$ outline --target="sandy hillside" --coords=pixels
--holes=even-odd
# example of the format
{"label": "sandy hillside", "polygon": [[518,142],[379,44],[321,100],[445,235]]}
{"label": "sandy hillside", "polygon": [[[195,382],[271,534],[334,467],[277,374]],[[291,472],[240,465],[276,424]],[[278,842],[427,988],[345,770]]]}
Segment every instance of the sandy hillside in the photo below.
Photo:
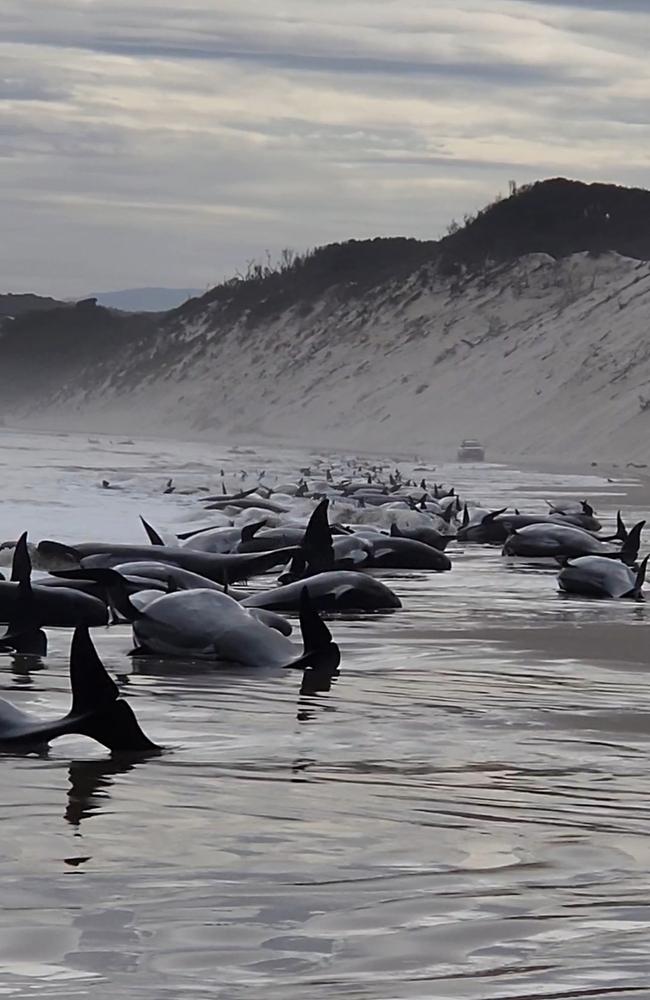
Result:
{"label": "sandy hillside", "polygon": [[611,253],[596,256],[580,253],[557,261],[544,254],[533,254],[468,278],[441,276],[434,265],[418,267],[410,276],[355,295],[334,286],[313,302],[301,300],[272,315],[235,314],[220,302],[207,303],[190,320],[177,318],[152,339],[142,341],[56,385],[50,397],[21,407],[23,415],[48,409],[56,423],[77,423],[81,415],[89,427],[149,432],[255,435],[266,433],[300,441],[449,455],[463,436],[480,436],[493,456],[645,462],[650,459],[650,409],[642,410],[643,399],[650,398],[650,264]]}

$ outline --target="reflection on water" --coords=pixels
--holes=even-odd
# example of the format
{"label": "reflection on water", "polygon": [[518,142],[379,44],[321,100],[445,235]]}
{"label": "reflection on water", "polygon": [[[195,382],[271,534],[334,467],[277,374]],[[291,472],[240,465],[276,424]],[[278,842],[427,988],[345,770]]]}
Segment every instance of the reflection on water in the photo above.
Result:
{"label": "reflection on water", "polygon": [[66,821],[78,828],[83,820],[94,815],[106,802],[110,797],[109,789],[114,785],[114,776],[125,774],[133,770],[138,763],[142,764],[142,755],[117,755],[108,759],[72,761],[69,768],[69,780],[68,801],[64,815]]}
{"label": "reflection on water", "polygon": [[[649,995],[650,871],[648,773],[650,706],[645,635],[648,606],[570,598],[557,593],[554,567],[502,558],[498,548],[449,547],[454,571],[434,576],[411,572],[384,572],[405,605],[391,614],[335,616],[330,626],[342,650],[341,677],[329,693],[300,693],[300,676],[288,671],[215,670],[210,664],[126,657],[132,643],[127,626],[94,630],[98,648],[151,737],[169,748],[163,756],[113,759],[81,737],[63,738],[45,758],[2,756],[0,828],[0,992],[9,996],[174,999],[182,995],[237,1000],[330,1000],[344,995],[352,1000],[489,1000]],[[85,438],[16,435],[0,481],[7,538],[28,527],[33,537],[139,539],[138,513],[162,528],[199,523],[197,496],[161,493],[167,479],[218,489],[219,468],[295,468],[313,459],[275,449],[242,456],[214,447],[139,442],[117,447],[102,438],[87,452]],[[566,493],[591,497],[609,525],[617,505],[634,521],[637,501],[596,477],[559,477],[487,466],[435,472],[487,505],[529,507]],[[46,661],[1,655],[2,695],[41,716],[62,714],[69,706],[68,633],[51,631]],[[101,490],[102,477],[124,489]]]}

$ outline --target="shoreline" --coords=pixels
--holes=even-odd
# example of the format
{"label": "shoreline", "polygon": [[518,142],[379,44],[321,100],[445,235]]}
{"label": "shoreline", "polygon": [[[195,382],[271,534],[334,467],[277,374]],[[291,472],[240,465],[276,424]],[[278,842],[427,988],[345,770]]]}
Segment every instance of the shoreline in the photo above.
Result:
{"label": "shoreline", "polygon": [[[226,432],[221,436],[214,431],[180,431],[177,427],[172,432],[156,434],[151,431],[96,429],[92,421],[82,429],[63,422],[47,427],[29,422],[0,425],[0,432],[40,434],[48,437],[72,434],[84,435],[89,434],[105,437],[134,436],[141,441],[161,442],[168,441],[180,444],[209,445],[230,449],[244,446],[262,448],[280,447],[288,451],[305,452],[341,457],[353,457],[370,462],[381,460],[393,463],[414,463],[431,466],[432,471],[441,466],[463,467],[455,458],[444,453],[436,456],[418,451],[409,451],[391,447],[382,448],[358,447],[315,440],[311,444],[266,431],[255,434]],[[501,466],[515,470],[555,475],[565,475],[599,478],[614,486],[623,487],[650,510],[650,468],[639,468],[606,459],[595,461],[560,459],[542,455],[532,460],[528,455],[492,453],[486,447],[487,459],[485,465]]]}

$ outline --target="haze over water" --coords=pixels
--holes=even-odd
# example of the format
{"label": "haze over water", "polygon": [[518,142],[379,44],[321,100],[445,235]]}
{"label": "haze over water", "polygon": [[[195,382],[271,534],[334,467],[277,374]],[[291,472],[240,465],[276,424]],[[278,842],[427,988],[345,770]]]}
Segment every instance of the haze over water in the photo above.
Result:
{"label": "haze over water", "polygon": [[[342,650],[341,678],[328,695],[300,697],[296,675],[214,670],[204,664],[130,660],[131,630],[122,626],[92,631],[110,673],[117,675],[146,732],[170,751],[151,761],[116,761],[81,736],[59,740],[45,759],[2,756],[0,763],[0,879],[0,993],[7,996],[174,999],[182,994],[237,1000],[418,1000],[650,996],[649,695],[645,604],[570,599],[557,594],[555,567],[503,560],[497,548],[449,546],[452,573],[380,572],[404,603],[401,612],[334,619],[331,629]],[[141,541],[140,514],[162,529],[210,522],[197,496],[161,495],[166,480],[217,489],[221,466],[233,487],[242,468],[288,477],[313,457],[268,445],[249,455],[200,444],[3,432],[0,455],[4,539],[29,528],[31,539]],[[640,513],[636,493],[600,478],[542,474],[488,465],[419,472],[489,506],[541,509],[545,497],[589,497],[608,527],[618,506],[631,521]],[[49,631],[50,651],[42,669],[27,672],[24,659],[1,655],[2,696],[45,716],[67,709],[69,632]],[[123,490],[101,490],[104,477]]]}

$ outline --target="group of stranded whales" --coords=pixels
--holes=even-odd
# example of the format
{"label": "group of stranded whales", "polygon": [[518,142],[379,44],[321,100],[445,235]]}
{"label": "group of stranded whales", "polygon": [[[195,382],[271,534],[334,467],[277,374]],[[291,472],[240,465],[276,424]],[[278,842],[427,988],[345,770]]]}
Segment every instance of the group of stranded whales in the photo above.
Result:
{"label": "group of stranded whales", "polygon": [[[44,746],[57,736],[76,733],[91,737],[113,752],[152,752],[160,749],[142,732],[134,714],[101,663],[88,630],[127,622],[133,631],[133,656],[214,661],[215,665],[300,672],[302,693],[328,692],[339,672],[340,650],[321,614],[391,612],[402,607],[399,596],[376,575],[381,569],[442,573],[451,571],[453,551],[472,545],[500,546],[503,556],[547,560],[558,568],[558,586],[561,593],[609,599],[642,599],[648,557],[637,563],[644,521],[627,530],[619,512],[615,532],[607,537],[588,501],[555,503],[542,513],[486,508],[460,498],[454,489],[410,480],[376,466],[354,476],[334,474],[328,467],[322,479],[304,469],[298,481],[234,492],[203,498],[208,523],[169,534],[142,521],[148,540],[144,545],[102,541],[70,544],[52,540],[29,544],[27,534],[0,547],[12,557],[11,580],[0,577],[0,620],[7,628],[0,640],[0,653],[46,656],[46,628],[74,628],[70,657],[71,709],[64,717],[51,721],[35,719],[0,699],[0,748],[27,749]],[[288,613],[299,614],[302,643],[294,643]]]}

